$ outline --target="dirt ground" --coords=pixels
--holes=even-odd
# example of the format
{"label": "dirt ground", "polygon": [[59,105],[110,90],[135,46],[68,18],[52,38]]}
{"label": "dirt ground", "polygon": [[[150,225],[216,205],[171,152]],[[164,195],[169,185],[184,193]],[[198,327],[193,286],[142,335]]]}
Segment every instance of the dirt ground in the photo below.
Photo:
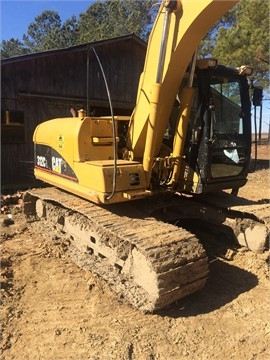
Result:
{"label": "dirt ground", "polygon": [[[71,262],[65,251],[64,245],[55,240],[42,238],[24,218],[19,208],[13,207],[14,224],[1,227],[1,287],[2,359],[79,360],[89,359],[94,360],[150,360],[207,359],[270,360],[270,300],[269,271],[269,249],[262,254],[255,254],[243,248],[233,254],[230,261],[220,257],[213,258],[209,264],[210,274],[207,284],[204,289],[186,298],[155,314],[144,314],[119,300],[102,279],[88,272],[84,272]],[[256,201],[269,198],[269,145],[259,145],[257,166],[258,170],[249,174],[249,183],[239,192],[240,196]],[[7,215],[0,215],[2,224]]]}

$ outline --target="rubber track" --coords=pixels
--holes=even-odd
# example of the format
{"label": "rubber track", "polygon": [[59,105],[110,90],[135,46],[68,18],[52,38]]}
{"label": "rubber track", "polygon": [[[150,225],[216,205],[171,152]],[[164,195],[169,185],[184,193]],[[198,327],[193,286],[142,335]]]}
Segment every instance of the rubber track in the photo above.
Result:
{"label": "rubber track", "polygon": [[73,259],[79,266],[102,276],[119,296],[141,310],[151,312],[162,308],[175,301],[199,290],[205,285],[208,275],[208,263],[205,251],[195,236],[186,230],[145,215],[142,210],[134,206],[141,202],[114,204],[106,207],[94,204],[54,188],[28,190],[24,196],[26,216],[35,215],[36,201],[41,208],[46,207],[44,217],[38,225],[44,236],[53,236],[53,232],[64,233],[75,246],[70,246],[70,252]]}

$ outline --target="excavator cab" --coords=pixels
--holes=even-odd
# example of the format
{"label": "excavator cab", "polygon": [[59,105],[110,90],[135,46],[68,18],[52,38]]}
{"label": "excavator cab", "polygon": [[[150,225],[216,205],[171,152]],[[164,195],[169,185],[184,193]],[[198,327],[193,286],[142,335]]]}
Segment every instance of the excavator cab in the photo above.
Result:
{"label": "excavator cab", "polygon": [[194,81],[195,95],[190,114],[183,153],[184,160],[180,177],[179,186],[180,190],[197,193],[213,191],[227,188],[236,189],[245,184],[250,162],[251,148],[251,132],[249,88],[245,73],[252,70],[248,67],[243,74],[239,74],[240,70],[219,65],[214,68],[201,69],[197,67]]}

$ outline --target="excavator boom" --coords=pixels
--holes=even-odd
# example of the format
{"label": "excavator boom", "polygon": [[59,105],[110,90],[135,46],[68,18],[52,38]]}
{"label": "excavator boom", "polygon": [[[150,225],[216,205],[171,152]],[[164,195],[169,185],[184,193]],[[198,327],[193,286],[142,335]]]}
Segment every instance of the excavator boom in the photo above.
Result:
{"label": "excavator boom", "polygon": [[144,169],[147,174],[148,182],[153,162],[153,157],[157,155],[160,149],[164,133],[169,120],[170,113],[175,99],[189,63],[199,43],[213,25],[230,9],[239,1],[235,0],[183,0],[179,1],[165,1],[161,6],[154,25],[149,39],[145,62],[143,73],[141,75],[137,96],[137,100],[135,108],[131,118],[128,142],[132,159],[143,159]]}

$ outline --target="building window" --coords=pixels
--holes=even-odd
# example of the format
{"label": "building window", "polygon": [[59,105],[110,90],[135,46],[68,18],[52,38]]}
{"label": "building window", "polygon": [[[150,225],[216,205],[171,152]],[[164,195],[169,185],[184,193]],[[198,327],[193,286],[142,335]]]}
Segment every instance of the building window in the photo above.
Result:
{"label": "building window", "polygon": [[24,112],[20,111],[10,110],[2,110],[1,113],[1,141],[4,142],[14,143],[15,142],[19,143],[20,142],[25,142],[25,131],[24,116]]}

